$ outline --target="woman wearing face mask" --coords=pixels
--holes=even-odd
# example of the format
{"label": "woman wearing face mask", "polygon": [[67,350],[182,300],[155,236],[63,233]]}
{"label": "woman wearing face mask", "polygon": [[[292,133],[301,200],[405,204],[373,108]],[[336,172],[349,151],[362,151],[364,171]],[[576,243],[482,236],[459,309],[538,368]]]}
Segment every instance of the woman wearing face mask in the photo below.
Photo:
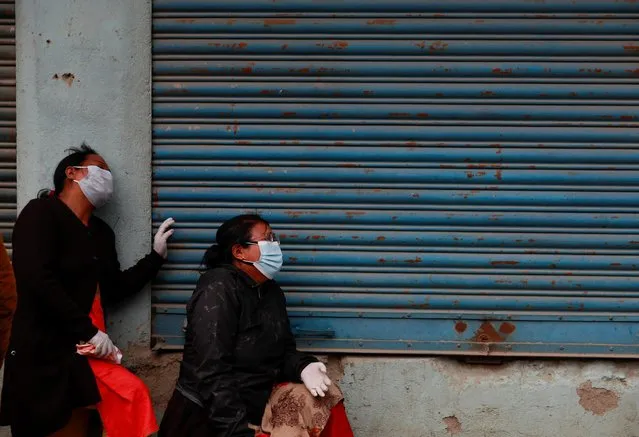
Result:
{"label": "woman wearing face mask", "polygon": [[121,356],[106,332],[102,304],[118,301],[137,292],[157,274],[167,254],[167,240],[173,232],[166,229],[172,222],[166,221],[154,238],[154,250],[127,271],[121,271],[117,256],[113,231],[106,223],[93,215],[94,210],[109,201],[113,191],[113,182],[110,170],[104,159],[92,149],[84,145],[71,153],[58,164],[54,174],[55,191],[30,202],[21,213],[15,225],[13,236],[13,262],[17,284],[18,301],[6,362],[0,417],[0,424],[10,425],[13,437],[23,437],[86,435],[89,407],[95,406],[100,414],[106,433],[111,437],[146,437],[157,430],[148,390],[140,380],[118,364]]}
{"label": "woman wearing face mask", "polygon": [[175,391],[165,413],[159,437],[251,437],[267,433],[274,437],[302,436],[353,437],[342,403],[342,394],[326,375],[326,367],[314,357],[297,351],[287,315],[285,298],[281,289],[273,279],[282,266],[282,254],[279,244],[268,223],[258,215],[240,215],[223,223],[216,234],[216,243],[207,250],[203,262],[206,267],[187,306],[186,342],[180,374]]}

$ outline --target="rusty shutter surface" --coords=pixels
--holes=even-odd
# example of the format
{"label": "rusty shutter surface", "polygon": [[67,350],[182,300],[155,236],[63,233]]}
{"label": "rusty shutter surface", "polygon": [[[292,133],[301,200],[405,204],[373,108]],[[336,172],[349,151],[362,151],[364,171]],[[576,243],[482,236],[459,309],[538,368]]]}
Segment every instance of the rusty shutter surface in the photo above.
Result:
{"label": "rusty shutter surface", "polygon": [[0,1],[0,228],[6,245],[10,250],[11,234],[16,215],[16,94],[15,90],[16,80],[15,19],[15,1]]}
{"label": "rusty shutter surface", "polygon": [[311,351],[498,355],[639,356],[639,128],[639,3],[628,1],[549,0],[543,2],[520,0],[429,0],[364,1],[238,0],[232,1],[154,0],[154,125],[154,225],[171,216],[179,222],[167,264],[154,287],[154,336],[157,348],[180,348],[185,304],[192,293],[200,260],[221,221],[240,213],[259,211],[281,236],[286,266],[278,280],[287,292],[290,318],[300,347]]}

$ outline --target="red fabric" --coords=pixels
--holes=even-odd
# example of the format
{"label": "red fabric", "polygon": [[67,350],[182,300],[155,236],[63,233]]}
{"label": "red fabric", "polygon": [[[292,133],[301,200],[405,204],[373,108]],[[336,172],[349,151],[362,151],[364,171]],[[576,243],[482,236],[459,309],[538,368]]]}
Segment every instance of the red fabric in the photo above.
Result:
{"label": "red fabric", "polygon": [[[102,401],[96,406],[102,420],[104,429],[108,437],[146,437],[158,431],[159,427],[156,421],[149,392],[144,383],[136,376],[120,365],[111,362],[93,358],[89,358],[89,363],[94,373]],[[106,332],[105,320],[99,293],[98,291],[94,300],[90,316],[94,325],[99,329]]]}
{"label": "red fabric", "polygon": [[[340,402],[332,408],[330,417],[323,431],[321,432],[320,437],[354,437],[354,435],[347,417],[345,407],[342,401]],[[261,433],[256,433],[256,437],[270,437],[269,434]]]}
{"label": "red fabric", "polygon": [[331,414],[328,423],[320,435],[322,437],[354,437],[354,435],[347,417],[345,407],[343,402],[339,402],[331,411]]}

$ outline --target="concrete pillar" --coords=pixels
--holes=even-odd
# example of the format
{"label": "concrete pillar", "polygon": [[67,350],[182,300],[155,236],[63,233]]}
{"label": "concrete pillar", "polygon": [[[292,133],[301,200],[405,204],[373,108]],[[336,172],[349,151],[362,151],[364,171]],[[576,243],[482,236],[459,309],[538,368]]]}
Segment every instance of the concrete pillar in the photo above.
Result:
{"label": "concrete pillar", "polygon": [[[41,188],[51,187],[54,167],[64,155],[65,149],[86,142],[101,153],[112,168],[116,183],[116,192],[113,202],[99,213],[112,227],[116,233],[121,264],[127,268],[151,249],[151,0],[22,0],[17,2],[16,21],[17,61],[18,208],[22,208]],[[109,315],[109,331],[123,350],[132,344],[148,344],[150,336],[150,296],[147,290]]]}

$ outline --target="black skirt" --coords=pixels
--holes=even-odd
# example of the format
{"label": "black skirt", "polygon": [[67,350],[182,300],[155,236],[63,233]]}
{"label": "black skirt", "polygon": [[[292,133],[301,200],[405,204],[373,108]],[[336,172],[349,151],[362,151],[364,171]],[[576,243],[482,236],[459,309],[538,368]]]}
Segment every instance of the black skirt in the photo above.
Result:
{"label": "black skirt", "polygon": [[175,390],[169,402],[164,414],[159,430],[158,437],[254,437],[255,431],[245,429],[232,432],[216,430],[208,419],[206,410],[184,396],[177,390]]}

